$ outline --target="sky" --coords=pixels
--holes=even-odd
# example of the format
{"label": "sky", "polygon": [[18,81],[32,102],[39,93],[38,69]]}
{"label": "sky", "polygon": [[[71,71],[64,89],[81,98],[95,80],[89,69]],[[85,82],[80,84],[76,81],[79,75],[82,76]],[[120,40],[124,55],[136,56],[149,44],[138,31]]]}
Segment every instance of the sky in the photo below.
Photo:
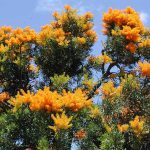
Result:
{"label": "sky", "polygon": [[25,28],[23,27],[29,26],[37,31],[40,31],[41,26],[47,24],[51,21],[53,21],[52,13],[56,10],[60,12],[64,10],[64,5],[68,4],[72,6],[73,8],[78,9],[79,14],[82,14],[88,11],[92,12],[94,15],[94,24],[95,24],[94,28],[96,31],[98,35],[98,40],[94,46],[93,49],[93,54],[96,55],[100,54],[101,48],[101,42],[104,41],[105,37],[103,35],[101,31],[102,25],[101,27],[102,21],[101,21],[103,13],[105,12],[111,7],[114,9],[123,9],[129,6],[133,7],[134,9],[140,13],[141,18],[144,22],[145,26],[150,27],[150,0],[79,0],[27,0],[0,0],[0,26],[7,25],[9,25],[15,28],[20,27]]}
{"label": "sky", "polygon": [[15,28],[19,27],[23,28],[27,26],[29,26],[37,31],[40,31],[41,27],[42,26],[49,23],[53,20],[52,13],[57,10],[57,11],[62,12],[64,9],[64,5],[70,4],[73,8],[77,9],[79,14],[83,14],[88,11],[92,12],[94,15],[94,28],[96,31],[98,35],[98,40],[92,48],[92,55],[100,55],[101,53],[102,45],[102,41],[105,41],[105,37],[101,31],[102,29],[102,17],[104,12],[105,12],[111,7],[114,9],[124,9],[129,6],[130,6],[139,12],[141,18],[146,27],[150,27],[150,0],[0,0],[0,26],[9,25]]}

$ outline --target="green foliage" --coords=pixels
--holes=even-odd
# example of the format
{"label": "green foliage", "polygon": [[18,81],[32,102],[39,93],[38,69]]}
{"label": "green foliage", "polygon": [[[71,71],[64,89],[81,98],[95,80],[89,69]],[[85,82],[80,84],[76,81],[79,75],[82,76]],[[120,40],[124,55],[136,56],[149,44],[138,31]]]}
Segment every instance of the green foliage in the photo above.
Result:
{"label": "green foliage", "polygon": [[110,133],[107,133],[103,134],[101,138],[100,137],[101,141],[101,145],[100,146],[101,150],[123,150],[123,146],[125,141],[124,138],[124,136],[120,133],[118,131],[114,131]]}
{"label": "green foliage", "polygon": [[49,150],[50,146],[50,145],[48,140],[45,136],[41,138],[38,142],[38,148],[36,149],[41,150]]}
{"label": "green foliage", "polygon": [[16,122],[13,122],[14,116],[9,113],[7,114],[1,114],[0,117],[0,130],[1,128],[0,133],[0,149],[13,149],[15,146],[15,141],[16,137],[15,136],[16,132],[13,131],[16,131],[17,127],[18,126],[14,123]]}
{"label": "green foliage", "polygon": [[52,84],[52,89],[56,90],[57,88],[57,91],[61,91],[62,93],[62,90],[68,87],[68,83],[70,79],[70,78],[67,74],[66,76],[64,72],[62,75],[59,75],[55,74],[54,77],[50,77]]}

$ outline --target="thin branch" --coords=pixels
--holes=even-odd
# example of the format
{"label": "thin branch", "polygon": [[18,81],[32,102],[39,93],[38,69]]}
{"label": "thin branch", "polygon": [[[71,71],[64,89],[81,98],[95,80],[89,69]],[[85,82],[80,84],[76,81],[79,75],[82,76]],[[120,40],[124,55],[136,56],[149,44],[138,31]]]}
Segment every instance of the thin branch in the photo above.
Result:
{"label": "thin branch", "polygon": [[95,91],[100,87],[102,83],[110,74],[110,71],[116,64],[117,66],[116,61],[115,63],[111,63],[108,68],[106,72],[104,73],[102,77],[93,88],[92,90],[88,95],[88,99],[90,99],[95,95]]}

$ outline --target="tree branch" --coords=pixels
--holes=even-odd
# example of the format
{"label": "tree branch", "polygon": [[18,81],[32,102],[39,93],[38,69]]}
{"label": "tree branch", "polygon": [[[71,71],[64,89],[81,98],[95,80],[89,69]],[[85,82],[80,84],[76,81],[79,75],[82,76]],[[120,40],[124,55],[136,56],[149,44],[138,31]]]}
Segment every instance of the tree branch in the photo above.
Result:
{"label": "tree branch", "polygon": [[104,73],[102,77],[93,88],[93,89],[88,95],[88,99],[90,99],[95,95],[95,91],[100,87],[102,83],[110,74],[110,70],[116,65],[118,64],[115,62],[113,63],[111,63],[108,68],[106,72]]}

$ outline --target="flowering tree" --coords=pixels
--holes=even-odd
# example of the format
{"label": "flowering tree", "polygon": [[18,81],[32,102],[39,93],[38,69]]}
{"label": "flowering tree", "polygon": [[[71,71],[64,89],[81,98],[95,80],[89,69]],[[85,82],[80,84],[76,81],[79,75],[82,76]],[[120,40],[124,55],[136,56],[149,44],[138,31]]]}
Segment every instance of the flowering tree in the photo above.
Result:
{"label": "flowering tree", "polygon": [[[96,33],[93,29],[93,16],[89,11],[83,15],[78,15],[77,11],[66,4],[64,12],[60,14],[57,11],[53,13],[54,21],[42,27],[41,31],[37,33],[28,27],[23,29],[19,28],[13,29],[7,25],[0,28],[0,84],[2,91],[0,95],[0,149],[31,149],[46,150],[50,149],[55,150],[65,150],[70,149],[72,143],[76,143],[81,149],[87,149],[91,150],[100,149],[104,150],[117,149],[117,150],[128,149],[135,150],[140,149],[144,150],[148,149],[149,143],[149,124],[150,76],[150,30],[143,25],[137,12],[129,7],[123,10],[117,10],[109,9],[103,16],[104,28],[103,32],[107,38],[103,45],[102,54],[98,56],[94,56],[90,55],[91,49],[97,39]],[[101,104],[96,104],[92,101],[95,96],[102,100]],[[94,77],[95,71],[100,74],[99,79],[94,82]],[[39,80],[42,75],[43,79]]]}

